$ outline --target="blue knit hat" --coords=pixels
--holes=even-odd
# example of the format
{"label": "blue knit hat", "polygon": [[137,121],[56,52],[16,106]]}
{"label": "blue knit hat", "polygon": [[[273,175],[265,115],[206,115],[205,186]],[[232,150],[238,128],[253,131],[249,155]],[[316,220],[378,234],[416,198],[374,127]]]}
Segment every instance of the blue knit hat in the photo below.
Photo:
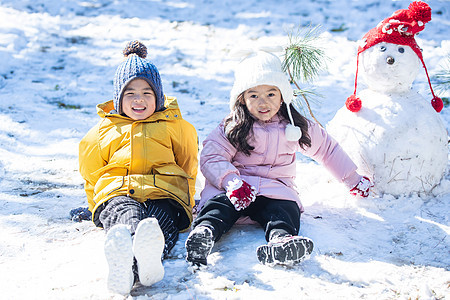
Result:
{"label": "blue knit hat", "polygon": [[155,111],[161,111],[165,109],[164,104],[164,95],[162,87],[160,75],[155,65],[145,59],[147,55],[147,47],[138,41],[130,41],[123,51],[125,59],[118,67],[115,74],[114,83],[114,106],[119,114],[123,114],[122,105],[122,101],[124,89],[128,84],[131,81],[138,78],[146,80],[154,91],[156,98],[156,107]]}

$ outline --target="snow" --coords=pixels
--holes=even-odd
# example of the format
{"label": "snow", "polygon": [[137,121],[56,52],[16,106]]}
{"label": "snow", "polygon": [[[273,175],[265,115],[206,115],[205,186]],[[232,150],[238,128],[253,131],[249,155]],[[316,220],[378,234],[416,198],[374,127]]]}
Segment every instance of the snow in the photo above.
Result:
{"label": "snow", "polygon": [[[353,91],[356,57],[357,39],[397,9],[406,8],[410,2],[404,0],[332,1],[321,0],[300,2],[291,0],[270,1],[152,0],[131,1],[95,0],[78,1],[60,0],[1,0],[0,5],[0,198],[0,280],[3,299],[124,299],[106,290],[107,265],[103,252],[105,233],[90,222],[75,223],[69,219],[69,210],[86,205],[82,179],[78,172],[78,142],[98,119],[94,105],[112,97],[112,81],[115,68],[121,61],[121,51],[128,40],[139,39],[149,47],[149,57],[159,68],[166,94],[177,96],[185,118],[196,127],[201,143],[227,112],[235,62],[227,56],[235,47],[287,43],[287,32],[302,26],[321,24],[323,32],[321,42],[329,59],[327,72],[323,72],[310,86],[324,96],[312,104],[313,111],[322,124],[327,124]],[[450,297],[448,283],[450,279],[449,224],[450,177],[448,166],[443,181],[433,191],[433,196],[375,196],[364,199],[353,198],[321,165],[299,156],[297,186],[306,210],[302,217],[301,234],[315,240],[315,249],[310,259],[292,268],[259,265],[255,249],[265,242],[262,229],[255,226],[237,226],[215,245],[206,268],[194,273],[185,261],[184,241],[189,233],[182,233],[169,259],[164,261],[165,278],[151,287],[136,286],[129,299],[354,299],[445,299]],[[450,14],[449,1],[428,1],[433,11],[432,20],[416,40],[423,49],[424,59],[431,77],[440,71],[450,52],[448,33]],[[421,95],[428,95],[429,89],[425,76],[420,72],[414,84]],[[447,130],[450,123],[448,107],[439,114]],[[441,97],[450,97],[447,90]]]}

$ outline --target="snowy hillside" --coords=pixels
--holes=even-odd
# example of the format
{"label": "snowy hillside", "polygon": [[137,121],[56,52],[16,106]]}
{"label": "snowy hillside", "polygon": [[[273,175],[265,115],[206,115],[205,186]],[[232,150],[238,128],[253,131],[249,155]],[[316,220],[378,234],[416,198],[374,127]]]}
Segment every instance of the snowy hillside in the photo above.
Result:
{"label": "snowy hillside", "polygon": [[[122,59],[121,52],[127,41],[138,39],[148,46],[148,57],[159,68],[166,94],[177,97],[185,118],[196,127],[201,142],[227,113],[235,62],[227,56],[234,48],[287,43],[287,33],[301,26],[322,24],[322,45],[329,59],[328,68],[313,84],[317,92],[324,96],[313,104],[313,111],[322,124],[327,124],[353,91],[358,39],[397,9],[407,8],[409,1],[370,0],[366,1],[345,0],[281,1],[145,0],[134,1],[92,0],[80,1],[58,0],[0,0],[0,282],[2,299],[122,299],[106,290],[107,265],[103,253],[104,232],[87,221],[79,223],[70,221],[69,210],[86,205],[82,179],[78,172],[78,142],[98,120],[94,105],[112,98],[112,80],[115,69]],[[297,185],[306,210],[301,223],[301,233],[315,241],[315,249],[310,259],[292,268],[262,266],[256,261],[256,248],[265,242],[262,229],[255,227],[236,227],[216,244],[207,267],[194,273],[185,261],[184,242],[188,233],[182,234],[169,259],[164,261],[165,279],[151,287],[139,287],[133,290],[130,299],[444,299],[450,299],[450,171],[430,196],[395,197],[376,195],[362,200],[351,197],[345,187],[334,180],[323,167],[299,156]],[[432,20],[416,40],[423,49],[423,56],[432,80],[444,65],[450,50],[450,1],[428,1],[433,11]],[[425,76],[422,71],[413,85],[428,99],[430,95]],[[439,113],[448,131],[450,127],[449,106]],[[450,97],[449,90],[440,97]],[[203,184],[200,176],[198,188]]]}

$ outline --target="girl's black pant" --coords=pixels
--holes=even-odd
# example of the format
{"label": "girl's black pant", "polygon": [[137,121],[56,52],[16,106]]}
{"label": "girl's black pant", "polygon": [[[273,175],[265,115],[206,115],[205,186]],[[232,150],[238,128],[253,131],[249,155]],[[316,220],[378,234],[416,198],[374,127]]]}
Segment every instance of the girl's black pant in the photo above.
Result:
{"label": "girl's black pant", "polygon": [[246,208],[238,212],[225,194],[219,194],[206,202],[199,212],[197,217],[193,223],[194,228],[200,225],[209,227],[213,232],[214,240],[218,241],[224,233],[228,232],[238,219],[242,216],[247,216],[261,225],[265,231],[265,237],[268,242],[274,236],[290,234],[291,235],[298,235],[300,227],[300,210],[295,201],[273,199],[263,196],[257,196],[255,201]]}

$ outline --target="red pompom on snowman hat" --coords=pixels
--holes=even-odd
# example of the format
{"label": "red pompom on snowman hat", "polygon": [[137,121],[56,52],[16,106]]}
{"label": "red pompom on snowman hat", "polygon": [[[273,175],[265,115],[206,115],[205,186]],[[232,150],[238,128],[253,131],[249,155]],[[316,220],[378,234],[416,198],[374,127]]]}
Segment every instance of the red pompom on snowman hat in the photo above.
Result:
{"label": "red pompom on snowman hat", "polygon": [[416,53],[422,64],[426,74],[433,98],[431,104],[437,113],[443,109],[443,103],[442,99],[436,96],[432,88],[430,79],[423,58],[421,50],[414,38],[416,34],[424,29],[424,25],[431,20],[431,9],[427,3],[420,1],[414,1],[409,5],[408,9],[397,10],[392,16],[384,20],[374,28],[364,35],[363,40],[363,44],[358,47],[357,60],[357,66],[355,80],[355,87],[354,92],[346,101],[346,108],[353,112],[358,112],[362,106],[361,99],[356,96],[359,59],[360,53],[381,42],[391,43],[400,45],[409,46]]}

